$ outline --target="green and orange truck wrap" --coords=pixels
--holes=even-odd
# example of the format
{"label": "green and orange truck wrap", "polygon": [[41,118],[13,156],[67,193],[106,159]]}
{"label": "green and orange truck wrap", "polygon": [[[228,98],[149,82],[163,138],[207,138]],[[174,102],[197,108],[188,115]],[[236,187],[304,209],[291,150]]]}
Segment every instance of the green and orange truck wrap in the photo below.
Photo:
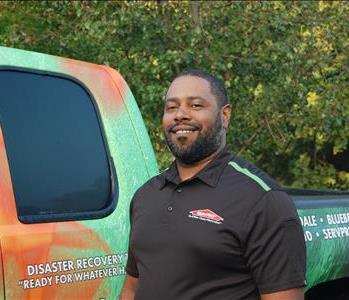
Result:
{"label": "green and orange truck wrap", "polygon": [[[147,180],[158,173],[155,157],[144,123],[134,98],[126,82],[118,72],[109,67],[22,50],[0,47],[0,257],[0,299],[117,299],[124,279],[127,256],[129,226],[129,203],[136,189]],[[307,249],[307,290],[320,283],[349,277],[349,193],[316,193],[289,191],[294,200],[303,226]],[[86,130],[79,113],[70,103],[75,101],[74,95],[84,97],[90,115],[86,119],[93,118],[97,123],[96,132],[109,172],[101,179],[97,176],[91,188],[80,191],[64,190],[71,180],[90,172],[89,166],[100,156],[84,157],[88,148],[95,146],[88,144],[89,138],[93,138],[94,131]],[[59,196],[47,200],[35,192],[54,189],[56,183]],[[105,187],[105,201],[94,207],[93,197],[101,186]],[[61,98],[63,105],[55,120],[57,108],[50,110],[50,105],[58,105],[60,91],[65,95]],[[30,147],[33,134],[37,135],[35,142],[41,154],[37,157]],[[76,148],[78,155],[71,159],[69,154],[63,153],[65,148]],[[30,204],[30,199],[40,197],[41,208]],[[24,84],[26,79],[42,83],[30,89],[30,84]],[[63,85],[75,90],[70,95],[64,94]],[[39,171],[43,169],[43,178],[32,172],[33,166]],[[65,106],[70,125],[65,129]],[[56,144],[61,150],[56,154],[50,153]],[[47,203],[53,203],[55,208],[50,209]],[[55,87],[55,80],[63,83]],[[8,111],[16,117],[8,118]],[[80,161],[72,168],[74,160]],[[49,182],[50,173],[55,178]],[[64,157],[72,160],[66,163]],[[54,155],[58,156],[56,165]]]}
{"label": "green and orange truck wrap", "polygon": [[[17,216],[16,202],[7,155],[5,134],[0,130],[0,241],[1,253],[0,268],[0,299],[116,299],[120,291],[124,277],[124,269],[127,257],[129,222],[129,202],[136,189],[149,178],[157,173],[157,167],[152,147],[137,105],[129,88],[119,73],[108,67],[41,54],[0,47],[0,71],[15,70],[37,74],[55,75],[75,78],[88,88],[99,114],[99,118],[112,164],[117,174],[117,191],[111,201],[118,204],[104,217],[91,219],[51,222],[22,223]],[[27,149],[22,149],[24,157]],[[45,189],[44,186],[32,187]],[[1,101],[7,101],[1,97]]]}

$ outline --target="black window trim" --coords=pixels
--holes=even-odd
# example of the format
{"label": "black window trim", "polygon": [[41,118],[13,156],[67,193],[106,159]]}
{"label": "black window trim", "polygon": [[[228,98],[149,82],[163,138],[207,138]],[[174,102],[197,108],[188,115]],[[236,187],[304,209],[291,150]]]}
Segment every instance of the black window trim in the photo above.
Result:
{"label": "black window trim", "polygon": [[[89,96],[96,114],[98,124],[101,134],[104,147],[108,160],[110,180],[110,197],[108,206],[102,209],[94,211],[78,212],[57,213],[38,215],[30,215],[22,216],[18,215],[17,203],[15,203],[17,212],[17,216],[20,222],[26,224],[71,221],[77,221],[103,218],[109,215],[116,209],[118,201],[118,185],[117,176],[113,159],[110,153],[101,116],[97,106],[96,101],[88,87],[82,82],[76,78],[67,74],[36,69],[13,66],[0,65],[0,71],[14,71],[54,77],[69,80],[80,86]],[[12,185],[15,199],[16,199],[16,193],[14,188]],[[5,150],[6,152],[6,140],[4,136]],[[11,183],[12,181],[12,175],[10,169]],[[1,118],[0,120],[0,127],[1,125]]]}

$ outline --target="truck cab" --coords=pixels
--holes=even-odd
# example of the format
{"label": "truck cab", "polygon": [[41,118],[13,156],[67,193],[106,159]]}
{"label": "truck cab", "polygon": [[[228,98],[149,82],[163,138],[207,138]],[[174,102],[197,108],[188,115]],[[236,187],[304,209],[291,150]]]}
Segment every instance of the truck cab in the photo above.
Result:
{"label": "truck cab", "polygon": [[0,251],[0,299],[117,299],[125,274],[124,268],[127,258],[129,223],[129,202],[136,189],[143,183],[158,172],[152,147],[137,105],[129,88],[121,75],[116,71],[108,67],[21,50],[0,47]]}

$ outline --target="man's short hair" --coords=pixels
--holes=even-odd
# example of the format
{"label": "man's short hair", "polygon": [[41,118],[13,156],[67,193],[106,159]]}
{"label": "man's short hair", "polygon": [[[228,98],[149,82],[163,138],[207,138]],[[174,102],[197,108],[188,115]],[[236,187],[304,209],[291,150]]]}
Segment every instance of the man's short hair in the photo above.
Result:
{"label": "man's short hair", "polygon": [[178,75],[174,78],[176,79],[183,76],[194,76],[199,77],[208,81],[210,85],[210,89],[212,93],[216,98],[219,106],[222,107],[227,104],[229,103],[228,100],[228,96],[223,81],[204,71],[193,69],[186,69],[177,74]]}

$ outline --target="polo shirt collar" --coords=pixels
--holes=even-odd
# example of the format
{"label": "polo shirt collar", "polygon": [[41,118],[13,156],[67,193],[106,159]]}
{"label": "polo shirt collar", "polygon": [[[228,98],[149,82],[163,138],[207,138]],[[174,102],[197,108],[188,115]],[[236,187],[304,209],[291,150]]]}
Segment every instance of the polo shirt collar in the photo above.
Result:
{"label": "polo shirt collar", "polygon": [[224,169],[228,162],[232,160],[233,156],[229,150],[227,146],[224,147],[220,153],[218,153],[216,157],[198,173],[191,178],[181,183],[177,170],[176,161],[173,161],[169,168],[161,174],[160,189],[164,188],[165,185],[171,182],[177,186],[177,185],[197,179],[212,187],[216,187],[218,183],[220,177]]}

